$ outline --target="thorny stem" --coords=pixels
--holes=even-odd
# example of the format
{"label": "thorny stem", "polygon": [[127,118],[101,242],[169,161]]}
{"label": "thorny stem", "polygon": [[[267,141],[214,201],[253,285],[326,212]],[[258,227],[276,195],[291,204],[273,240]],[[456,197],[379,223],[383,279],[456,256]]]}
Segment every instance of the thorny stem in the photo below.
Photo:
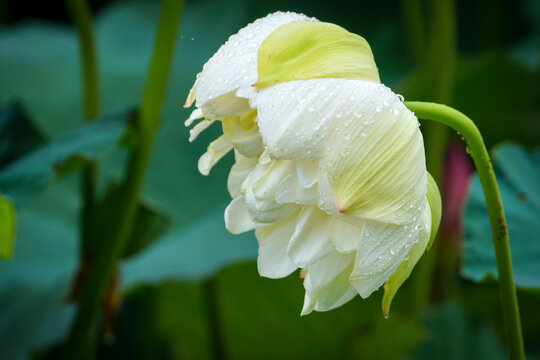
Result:
{"label": "thorny stem", "polygon": [[117,261],[125,247],[133,226],[140,192],[150,158],[156,131],[159,125],[160,115],[169,71],[172,59],[178,26],[183,6],[183,0],[163,0],[159,17],[153,52],[141,103],[137,126],[135,130],[139,141],[131,151],[127,170],[123,181],[120,187],[120,196],[116,211],[116,219],[106,246],[102,247],[92,266],[83,290],[75,319],[68,338],[64,354],[64,359],[84,359],[93,357],[94,332],[95,322],[99,307],[103,299],[116,265]]}
{"label": "thorny stem", "polygon": [[462,113],[454,109],[444,105],[426,102],[405,102],[406,106],[415,113],[418,118],[435,121],[448,126],[460,132],[466,140],[483,189],[488,213],[490,219],[498,272],[500,297],[508,349],[510,358],[520,360],[525,358],[516,289],[514,284],[512,263],[507,224],[498,186],[489,155],[480,132],[472,120]]}

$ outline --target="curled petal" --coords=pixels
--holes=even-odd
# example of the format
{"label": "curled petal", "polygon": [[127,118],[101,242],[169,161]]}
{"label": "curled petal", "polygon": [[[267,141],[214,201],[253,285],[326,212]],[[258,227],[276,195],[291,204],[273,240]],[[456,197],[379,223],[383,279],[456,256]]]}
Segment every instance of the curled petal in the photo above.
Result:
{"label": "curled petal", "polygon": [[262,223],[271,223],[279,221],[289,216],[299,206],[295,204],[281,204],[276,201],[276,192],[278,187],[287,177],[292,165],[292,161],[270,161],[262,164],[260,162],[245,180],[242,186],[242,191],[245,195],[249,211],[253,219]]}
{"label": "curled petal", "polygon": [[256,111],[252,111],[244,116],[225,118],[222,122],[223,133],[241,154],[248,157],[257,157],[261,155],[264,150],[262,139],[259,133],[258,127],[254,119],[256,116]]}
{"label": "curled petal", "polygon": [[227,138],[223,135],[219,137],[208,146],[206,153],[201,156],[198,163],[199,172],[203,175],[208,175],[213,166],[234,147]]}
{"label": "curled petal", "polygon": [[441,220],[442,214],[442,203],[441,196],[436,183],[430,173],[428,173],[427,196],[431,213],[431,232],[429,237],[429,241],[427,245],[427,249],[429,250],[437,234]]}
{"label": "curled petal", "polygon": [[283,25],[270,34],[264,41],[260,47],[258,57],[258,65],[259,77],[255,86],[261,88],[288,81],[321,78],[341,78],[380,82],[378,71],[369,45],[365,39],[334,24],[319,22],[297,21]]}

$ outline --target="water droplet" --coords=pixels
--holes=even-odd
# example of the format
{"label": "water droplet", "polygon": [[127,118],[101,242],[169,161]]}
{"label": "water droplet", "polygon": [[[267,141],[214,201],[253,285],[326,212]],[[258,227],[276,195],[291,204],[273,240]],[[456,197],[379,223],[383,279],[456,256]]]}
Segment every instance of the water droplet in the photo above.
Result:
{"label": "water droplet", "polygon": [[376,112],[381,112],[382,111],[382,107],[383,106],[379,105],[377,106],[376,107]]}
{"label": "water droplet", "polygon": [[404,97],[402,95],[398,94],[397,95],[397,96],[401,103],[402,102],[403,104],[404,100]]}
{"label": "water droplet", "polygon": [[363,137],[367,136],[368,132],[367,129],[363,129],[361,133],[361,136],[365,136]]}
{"label": "water droplet", "polygon": [[311,104],[308,108],[308,111],[311,112],[315,111],[315,107],[312,105]]}
{"label": "water droplet", "polygon": [[468,145],[466,148],[466,151],[469,155],[471,153],[471,149]]}
{"label": "water droplet", "polygon": [[341,118],[343,114],[340,110],[337,110],[335,114],[336,119],[337,118]]}

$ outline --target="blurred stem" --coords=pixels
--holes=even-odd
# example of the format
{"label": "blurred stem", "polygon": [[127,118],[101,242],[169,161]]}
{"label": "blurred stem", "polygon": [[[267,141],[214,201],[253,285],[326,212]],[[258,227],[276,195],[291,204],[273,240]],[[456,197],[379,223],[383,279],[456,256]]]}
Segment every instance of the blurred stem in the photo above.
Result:
{"label": "blurred stem", "polygon": [[92,20],[89,6],[85,0],[66,0],[72,20],[76,27],[79,38],[79,45],[83,70],[82,68],[83,82],[83,97],[84,119],[90,120],[96,117],[99,112],[97,65],[92,27]]}
{"label": "blurred stem", "polygon": [[[434,85],[432,89],[432,100],[445,103],[450,103],[454,85],[455,57],[455,9],[454,0],[430,0],[430,21],[428,41],[428,52],[426,56],[426,66]],[[424,134],[426,154],[426,167],[437,183],[442,188],[443,169],[447,144],[447,129],[439,123],[431,123],[424,126]],[[412,312],[416,317],[429,301],[432,288],[432,281],[438,251],[438,241],[435,241],[431,250],[423,256],[417,267],[412,283],[413,290]],[[421,3],[416,5],[421,8]]]}
{"label": "blurred stem", "polygon": [[[98,87],[97,64],[93,34],[91,12],[87,2],[84,0],[66,0],[66,1],[72,20],[76,27],[79,39],[79,48],[82,67],[83,112],[86,121],[90,121],[98,116],[99,112],[99,98]],[[95,193],[95,184],[97,176],[97,166],[96,162],[92,161],[83,169],[82,181],[81,188],[82,186],[83,201],[81,217],[81,227],[82,249],[83,256],[88,255],[92,240],[90,236],[91,220],[94,209]]]}
{"label": "blurred stem", "polygon": [[483,189],[488,213],[490,219],[498,272],[500,296],[507,343],[510,359],[524,359],[524,352],[517,296],[513,276],[512,261],[506,220],[497,182],[488,152],[484,144],[483,139],[478,129],[470,118],[458,111],[447,106],[434,103],[422,102],[405,102],[405,105],[421,119],[432,120],[450,127],[460,132],[466,140]]}
{"label": "blurred stem", "polygon": [[172,60],[177,31],[183,4],[183,0],[163,0],[161,6],[153,52],[141,103],[136,129],[138,142],[131,151],[127,170],[120,188],[119,200],[116,211],[116,220],[113,228],[109,229],[109,239],[96,256],[83,289],[76,316],[68,338],[64,354],[64,359],[81,359],[93,357],[94,333],[96,316],[103,299],[118,260],[125,246],[132,229],[138,203],[139,195],[150,158],[156,131],[159,125],[160,115],[169,71]]}
{"label": "blurred stem", "polygon": [[402,10],[404,26],[405,28],[406,38],[408,42],[412,56],[417,62],[422,63],[425,61],[426,55],[426,32],[423,13],[423,8],[422,0],[402,0]]}

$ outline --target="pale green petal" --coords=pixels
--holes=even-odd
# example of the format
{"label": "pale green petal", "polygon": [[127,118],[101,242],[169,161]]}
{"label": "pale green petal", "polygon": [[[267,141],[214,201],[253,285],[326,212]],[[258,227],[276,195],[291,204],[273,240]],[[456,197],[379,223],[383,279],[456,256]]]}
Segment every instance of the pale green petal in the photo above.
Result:
{"label": "pale green petal", "polygon": [[431,212],[431,231],[429,241],[427,245],[427,249],[429,250],[437,234],[439,227],[441,219],[442,213],[442,202],[440,193],[437,185],[431,174],[428,173],[427,194],[427,198],[430,206]]}
{"label": "pale green petal", "polygon": [[356,106],[346,103],[338,108],[341,116],[333,122],[328,135],[325,152],[325,166],[337,211],[353,217],[397,224],[407,224],[422,211],[427,191],[427,180],[423,142],[417,119],[391,90],[382,85],[356,81],[356,85],[344,99],[353,98]]}
{"label": "pale green petal", "polygon": [[391,302],[401,285],[407,280],[416,264],[424,253],[432,231],[432,218],[429,204],[428,203],[423,214],[423,218],[421,226],[418,233],[418,239],[411,248],[407,257],[400,265],[397,269],[384,284],[384,294],[382,302],[382,306],[385,317],[389,316]]}
{"label": "pale green petal", "polygon": [[333,246],[330,239],[330,225],[333,218],[314,206],[305,206],[299,215],[295,231],[289,243],[287,252],[289,257],[293,263],[300,267],[305,267],[312,264],[332,250]]}
{"label": "pale green petal", "polygon": [[369,45],[365,39],[334,24],[317,22],[297,21],[283,25],[269,35],[264,41],[260,47],[258,55],[258,76],[256,87],[262,88],[284,82],[320,78],[341,78],[380,82],[377,68]]}
{"label": "pale green petal", "polygon": [[223,133],[227,138],[242,155],[249,157],[257,157],[261,155],[264,150],[262,139],[259,133],[258,126],[254,120],[256,116],[257,112],[254,110],[243,116],[225,118],[222,122]]}

